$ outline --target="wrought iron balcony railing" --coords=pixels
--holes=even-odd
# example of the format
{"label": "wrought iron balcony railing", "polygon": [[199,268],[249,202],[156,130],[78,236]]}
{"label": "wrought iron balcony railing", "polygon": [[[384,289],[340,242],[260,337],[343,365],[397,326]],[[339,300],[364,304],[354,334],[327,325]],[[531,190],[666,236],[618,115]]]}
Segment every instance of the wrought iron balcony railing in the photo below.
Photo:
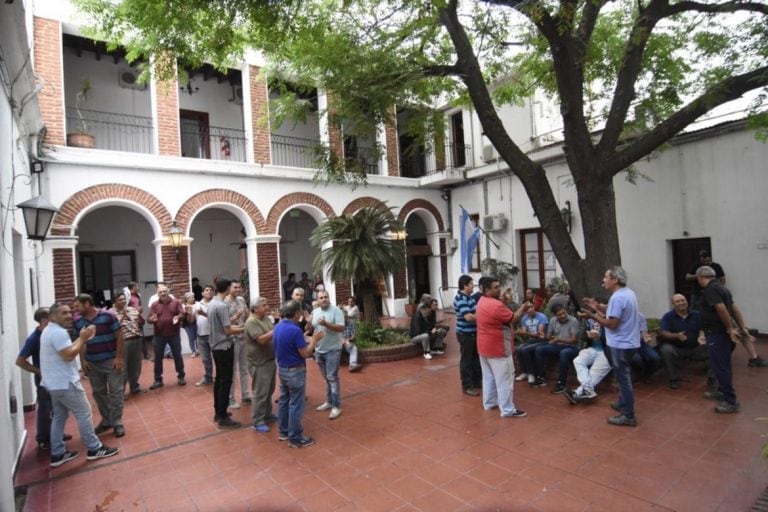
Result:
{"label": "wrought iron balcony railing", "polygon": [[312,148],[318,145],[319,141],[276,134],[271,134],[272,163],[276,165],[303,168],[314,168],[317,166],[315,162],[316,156]]}
{"label": "wrought iron balcony railing", "polygon": [[76,109],[69,106],[66,111],[68,133],[84,131],[95,137],[95,148],[100,149],[122,151],[138,153],[153,153],[153,124],[151,118],[131,115],[80,109],[85,125],[85,130]]}
{"label": "wrought iron balcony railing", "polygon": [[212,126],[207,127],[193,126],[183,123],[181,127],[182,156],[197,158],[246,162],[246,135],[244,130]]}

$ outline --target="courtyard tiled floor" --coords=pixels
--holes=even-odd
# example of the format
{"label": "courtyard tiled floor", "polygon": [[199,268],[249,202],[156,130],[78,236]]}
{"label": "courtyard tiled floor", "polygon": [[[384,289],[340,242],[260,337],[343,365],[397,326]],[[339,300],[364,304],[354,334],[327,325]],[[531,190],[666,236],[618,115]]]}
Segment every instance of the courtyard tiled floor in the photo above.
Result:
{"label": "courtyard tiled floor", "polygon": [[[185,358],[188,386],[176,387],[172,361],[165,360],[165,387],[126,401],[124,419],[127,435],[117,440],[109,433],[101,437],[107,445],[121,448],[116,458],[87,463],[72,419],[66,429],[76,437],[68,444],[82,455],[58,469],[48,468],[48,453],[38,453],[34,441],[34,413],[25,414],[29,437],[15,484],[29,486],[24,511],[294,511],[408,510],[597,511],[672,510],[679,511],[747,511],[768,484],[768,461],[760,460],[759,453],[768,424],[756,418],[768,416],[768,368],[747,368],[745,352],[739,347],[734,354],[735,384],[742,406],[741,414],[722,416],[711,411],[714,404],[701,398],[706,379],[698,366],[689,367],[681,390],[668,390],[661,371],[650,384],[636,384],[638,428],[611,427],[605,421],[615,394],[607,384],[594,405],[573,407],[548,388],[516,387],[516,403],[530,415],[523,419],[500,419],[497,411],[483,412],[479,398],[461,395],[458,377],[458,348],[451,332],[447,355],[428,361],[418,358],[399,362],[369,365],[357,374],[342,373],[343,416],[333,422],[313,408],[324,399],[324,386],[313,363],[308,364],[308,409],[304,421],[305,431],[318,442],[306,449],[292,449],[277,440],[276,429],[264,435],[246,428],[220,432],[212,422],[211,387],[194,387],[203,372],[200,358]],[[141,383],[144,388],[152,382],[151,363],[145,361]],[[247,423],[251,411],[245,408],[233,411],[234,418]],[[766,343],[758,343],[758,351],[768,357]]]}

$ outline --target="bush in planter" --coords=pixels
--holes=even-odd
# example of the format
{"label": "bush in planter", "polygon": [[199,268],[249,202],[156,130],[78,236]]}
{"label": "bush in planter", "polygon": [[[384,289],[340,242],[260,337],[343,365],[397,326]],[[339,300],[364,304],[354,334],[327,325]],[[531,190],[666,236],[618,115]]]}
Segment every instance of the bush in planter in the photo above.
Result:
{"label": "bush in planter", "polygon": [[383,327],[379,324],[374,322],[362,322],[358,324],[356,336],[356,343],[359,348],[371,348],[385,346],[396,345],[410,342],[410,337],[407,329],[389,328]]}

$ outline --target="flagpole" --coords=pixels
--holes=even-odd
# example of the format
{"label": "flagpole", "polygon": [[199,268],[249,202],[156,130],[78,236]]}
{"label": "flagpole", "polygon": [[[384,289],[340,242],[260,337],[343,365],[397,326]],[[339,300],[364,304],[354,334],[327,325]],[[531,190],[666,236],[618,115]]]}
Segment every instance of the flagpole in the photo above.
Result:
{"label": "flagpole", "polygon": [[[488,233],[480,226],[480,222],[478,220],[478,223],[476,227],[481,231],[496,248],[496,249],[500,249],[500,247]],[[461,208],[466,211],[466,209],[460,204],[458,204],[460,208]]]}

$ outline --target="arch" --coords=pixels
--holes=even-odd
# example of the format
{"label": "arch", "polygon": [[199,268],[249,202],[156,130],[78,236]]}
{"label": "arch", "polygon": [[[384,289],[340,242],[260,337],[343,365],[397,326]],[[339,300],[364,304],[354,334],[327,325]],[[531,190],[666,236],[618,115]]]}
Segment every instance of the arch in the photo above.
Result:
{"label": "arch", "polygon": [[246,230],[246,234],[250,237],[269,232],[263,216],[257,206],[244,195],[234,191],[222,189],[209,189],[196,194],[187,200],[181,207],[176,215],[176,224],[188,234],[192,221],[202,210],[215,207],[226,210],[238,218]]}
{"label": "arch", "polygon": [[444,231],[444,225],[442,217],[438,209],[431,203],[423,199],[413,199],[405,204],[400,210],[398,217],[403,224],[406,224],[407,219],[411,213],[428,212],[429,216],[420,216],[429,229],[438,228],[434,231]]}
{"label": "arch", "polygon": [[74,194],[64,201],[59,210],[54,217],[51,230],[53,235],[73,236],[78,222],[84,215],[96,208],[106,206],[121,206],[131,208],[147,219],[153,229],[155,238],[160,238],[172,225],[171,215],[161,201],[151,194],[141,189],[128,185],[111,183],[113,184],[102,184],[89,187]]}
{"label": "arch", "polygon": [[380,208],[391,212],[390,208],[388,207],[386,203],[376,198],[368,196],[364,196],[351,201],[344,209],[342,214],[351,214],[356,212],[367,206],[374,205],[378,206]]}
{"label": "arch", "polygon": [[313,208],[305,210],[319,224],[323,219],[317,215],[317,212],[322,212],[326,218],[336,215],[333,209],[325,200],[314,194],[305,192],[295,192],[286,195],[278,199],[270,211],[267,221],[267,232],[277,234],[279,222],[284,214],[292,208],[301,205],[306,205]]}

